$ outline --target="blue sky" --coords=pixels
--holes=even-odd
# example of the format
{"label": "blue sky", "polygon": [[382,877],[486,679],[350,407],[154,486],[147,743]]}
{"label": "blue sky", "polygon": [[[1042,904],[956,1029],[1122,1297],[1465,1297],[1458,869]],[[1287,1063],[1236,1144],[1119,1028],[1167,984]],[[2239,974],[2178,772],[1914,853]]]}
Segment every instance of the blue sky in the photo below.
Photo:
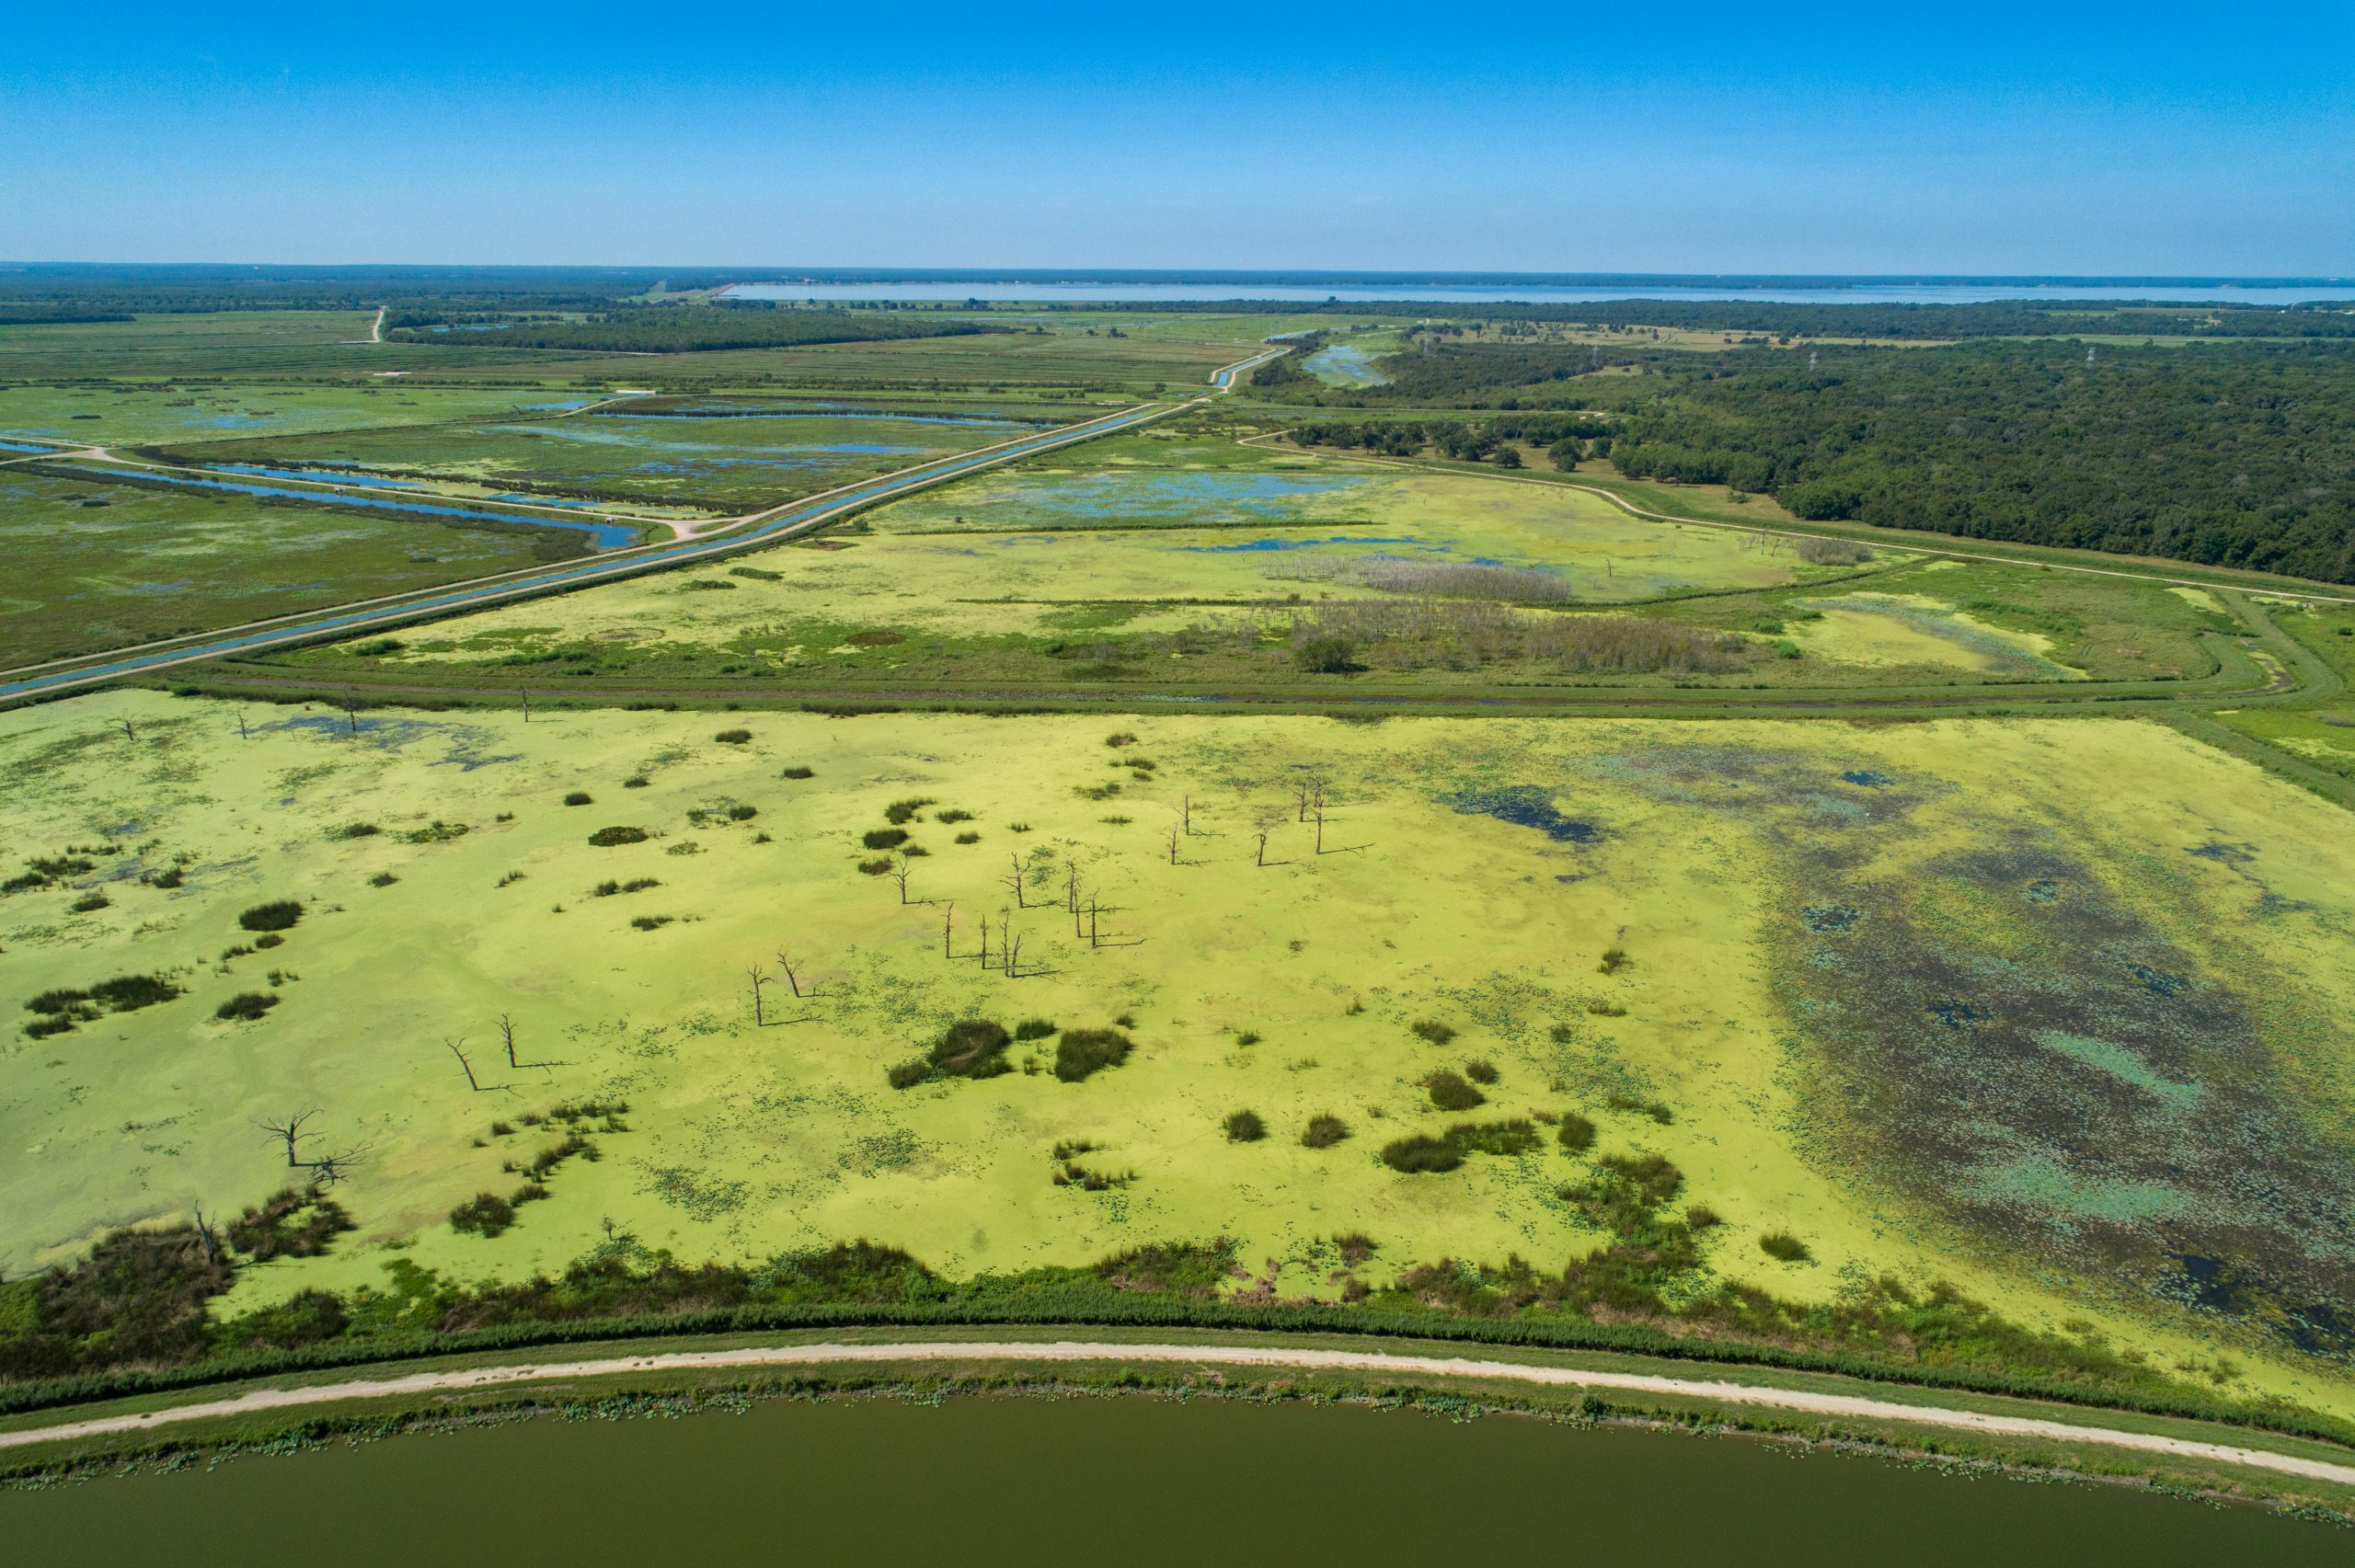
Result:
{"label": "blue sky", "polygon": [[1642,7],[1215,5],[1175,8],[716,6],[88,6],[64,25],[11,29],[0,63],[0,253],[12,258],[888,266],[1160,266],[1568,270],[2355,274],[2355,4],[1867,6],[1786,4]]}

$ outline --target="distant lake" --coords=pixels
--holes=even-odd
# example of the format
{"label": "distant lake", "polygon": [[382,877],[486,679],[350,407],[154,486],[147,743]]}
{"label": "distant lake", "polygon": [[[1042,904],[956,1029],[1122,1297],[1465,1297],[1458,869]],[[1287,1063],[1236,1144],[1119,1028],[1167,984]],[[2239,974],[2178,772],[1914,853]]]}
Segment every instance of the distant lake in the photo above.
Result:
{"label": "distant lake", "polygon": [[2355,300],[2355,278],[2342,281],[2074,280],[2065,282],[1993,278],[1913,282],[1866,278],[1748,286],[1704,279],[1648,280],[1600,285],[1517,281],[1300,280],[1289,274],[1285,282],[1236,280],[1154,281],[951,279],[737,284],[724,292],[741,299],[846,301],[874,300],[1092,303],[1167,303],[1230,301],[1371,302],[1374,301],[1590,303],[1634,299],[1708,301],[1731,300],[1797,303],[1974,303],[1996,301],[2141,300],[2194,303],[2289,304],[2315,300]]}

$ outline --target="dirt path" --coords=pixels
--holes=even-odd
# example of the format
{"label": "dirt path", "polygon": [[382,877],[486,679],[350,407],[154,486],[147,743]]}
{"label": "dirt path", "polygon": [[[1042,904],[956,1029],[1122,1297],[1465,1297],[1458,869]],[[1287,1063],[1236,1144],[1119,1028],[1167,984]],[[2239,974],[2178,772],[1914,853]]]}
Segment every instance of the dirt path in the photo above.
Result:
{"label": "dirt path", "polygon": [[2258,1449],[2057,1421],[1722,1381],[1566,1368],[1513,1362],[1304,1348],[1058,1341],[879,1344],[770,1346],[481,1368],[303,1387],[269,1389],[145,1413],[94,1418],[0,1434],[0,1449],[165,1427],[187,1422],[367,1399],[461,1391],[634,1372],[765,1367],[814,1367],[917,1361],[1148,1362],[1202,1367],[1292,1368],[1453,1378],[1704,1398],[1724,1402],[1866,1420],[1893,1421],[1988,1435],[2087,1443],[2173,1458],[2217,1461],[2338,1484],[2355,1485],[2355,1467]]}

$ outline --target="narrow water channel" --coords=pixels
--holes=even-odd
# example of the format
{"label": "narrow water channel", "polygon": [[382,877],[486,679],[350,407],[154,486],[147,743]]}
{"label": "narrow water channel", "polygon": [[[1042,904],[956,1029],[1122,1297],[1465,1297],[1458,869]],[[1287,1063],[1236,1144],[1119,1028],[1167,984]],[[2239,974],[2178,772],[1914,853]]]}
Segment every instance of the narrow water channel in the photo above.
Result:
{"label": "narrow water channel", "polygon": [[546,1420],[443,1435],[426,1435],[0,1494],[0,1552],[10,1564],[498,1562],[502,1568],[601,1563],[1193,1563],[1258,1560],[1306,1562],[1742,1563],[1755,1568],[2036,1564],[2299,1568],[2355,1561],[2355,1535],[2307,1521],[2113,1488],[1956,1477],[1870,1459],[1801,1454],[1749,1440],[1560,1426],[1499,1416],[1459,1424],[1419,1413],[1128,1399],[761,1402],[746,1413],[605,1422]]}

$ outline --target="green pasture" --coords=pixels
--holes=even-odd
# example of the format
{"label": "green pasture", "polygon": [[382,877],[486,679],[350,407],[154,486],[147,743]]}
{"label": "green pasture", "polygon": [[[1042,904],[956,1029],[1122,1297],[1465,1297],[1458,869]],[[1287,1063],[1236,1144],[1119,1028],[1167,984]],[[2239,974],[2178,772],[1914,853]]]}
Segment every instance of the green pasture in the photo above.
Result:
{"label": "green pasture", "polygon": [[[1057,687],[1261,691],[1298,683],[1293,628],[1387,603],[1420,618],[1397,638],[1359,648],[1365,679],[1445,691],[1570,683],[1911,691],[2087,680],[2149,683],[2223,680],[2215,639],[2241,629],[2213,599],[2200,604],[2159,584],[1924,557],[1884,545],[1864,563],[1811,565],[1774,534],[1637,519],[1600,498],[1563,487],[1502,482],[1480,472],[1414,471],[1273,454],[1197,432],[1162,431],[1090,443],[1085,466],[1065,456],[1033,461],[897,501],[819,537],[715,564],[483,613],[383,644],[281,655],[272,661],[335,678],[363,663],[393,680],[477,685],[558,673],[662,682],[734,677],[797,681],[1036,681]],[[1723,669],[1580,667],[1542,641],[1563,608],[1480,603],[1486,580],[1445,575],[1473,566],[1544,575],[1571,607],[1606,607],[1733,635],[1743,651]],[[2226,685],[2261,681],[2242,658]],[[1324,689],[1346,696],[1351,678],[1326,677]]]}
{"label": "green pasture", "polygon": [[[18,1161],[0,1253],[10,1273],[70,1256],[103,1228],[252,1204],[288,1179],[261,1121],[316,1107],[320,1147],[358,1155],[341,1197],[362,1228],[326,1257],[252,1270],[240,1300],[379,1281],[395,1258],[466,1279],[557,1266],[618,1230],[693,1261],[872,1236],[959,1276],[1223,1234],[1285,1297],[1335,1290],[1333,1234],[1371,1235],[1377,1279],[1442,1258],[1557,1268],[1605,1239],[1563,1194],[1606,1155],[1661,1155],[1721,1222],[1706,1231],[1706,1277],[1823,1301],[1876,1275],[1948,1279],[2021,1321],[2107,1337],[2172,1367],[2340,1412],[2355,1406],[2337,1365],[2299,1354],[2301,1324],[2348,1279],[2347,1231],[2310,1221],[2355,1192],[2345,1132],[2355,1081],[2338,1023],[2355,994],[2355,853],[2333,808],[2153,725],[2079,720],[1819,727],[1775,723],[1131,720],[1113,748],[1103,718],[752,716],[734,743],[723,715],[589,711],[478,715],[251,710],[127,692],[0,715],[0,826],[38,882],[0,897],[0,988],[21,1026],[42,994],[150,974],[181,994],[8,1044],[0,1126]],[[1052,1037],[1011,1047],[1005,1076],[890,1088],[885,1074],[967,1017],[1123,1031],[1134,1053],[1078,1083],[1058,1081]],[[585,1101],[629,1105],[497,1241],[453,1232],[445,1216],[556,1140],[529,1118]],[[1533,1117],[1534,1147],[1404,1175],[1378,1157],[1395,1139]],[[912,801],[908,887],[860,869],[894,802]],[[1423,1081],[1443,1070],[1487,1080],[1477,1108],[1438,1109]],[[978,962],[981,920],[1021,938],[1018,978]],[[238,913],[291,898],[302,916],[266,949]],[[1545,1116],[1592,1120],[1593,1147],[1566,1152]],[[1094,946],[1066,907],[1071,876],[1097,909]],[[1346,1137],[1304,1148],[1315,1116],[1338,1116]],[[250,1023],[214,1016],[245,993],[267,999]],[[1247,1109],[1268,1136],[1233,1142],[1226,1118]],[[1322,785],[1322,844],[1294,790]],[[1796,1264],[1760,1250],[1778,1231],[1807,1250]]]}
{"label": "green pasture", "polygon": [[484,523],[310,505],[280,499],[52,476],[18,465],[0,466],[0,549],[11,565],[0,589],[0,668],[66,657],[521,567],[583,554],[585,535],[563,529]]}
{"label": "green pasture", "polygon": [[0,440],[17,435],[47,441],[120,445],[207,441],[259,436],[304,435],[395,426],[437,424],[455,419],[506,415],[545,399],[514,391],[440,388],[396,382],[373,385],[197,384],[183,388],[35,385],[0,387]]}
{"label": "green pasture", "polygon": [[638,414],[630,399],[589,406],[578,397],[556,406],[429,425],[180,442],[170,450],[182,462],[305,467],[322,464],[487,488],[698,508],[721,514],[746,511],[945,456],[1034,434],[1042,421],[991,409],[968,413],[748,399],[661,399],[660,414]]}

